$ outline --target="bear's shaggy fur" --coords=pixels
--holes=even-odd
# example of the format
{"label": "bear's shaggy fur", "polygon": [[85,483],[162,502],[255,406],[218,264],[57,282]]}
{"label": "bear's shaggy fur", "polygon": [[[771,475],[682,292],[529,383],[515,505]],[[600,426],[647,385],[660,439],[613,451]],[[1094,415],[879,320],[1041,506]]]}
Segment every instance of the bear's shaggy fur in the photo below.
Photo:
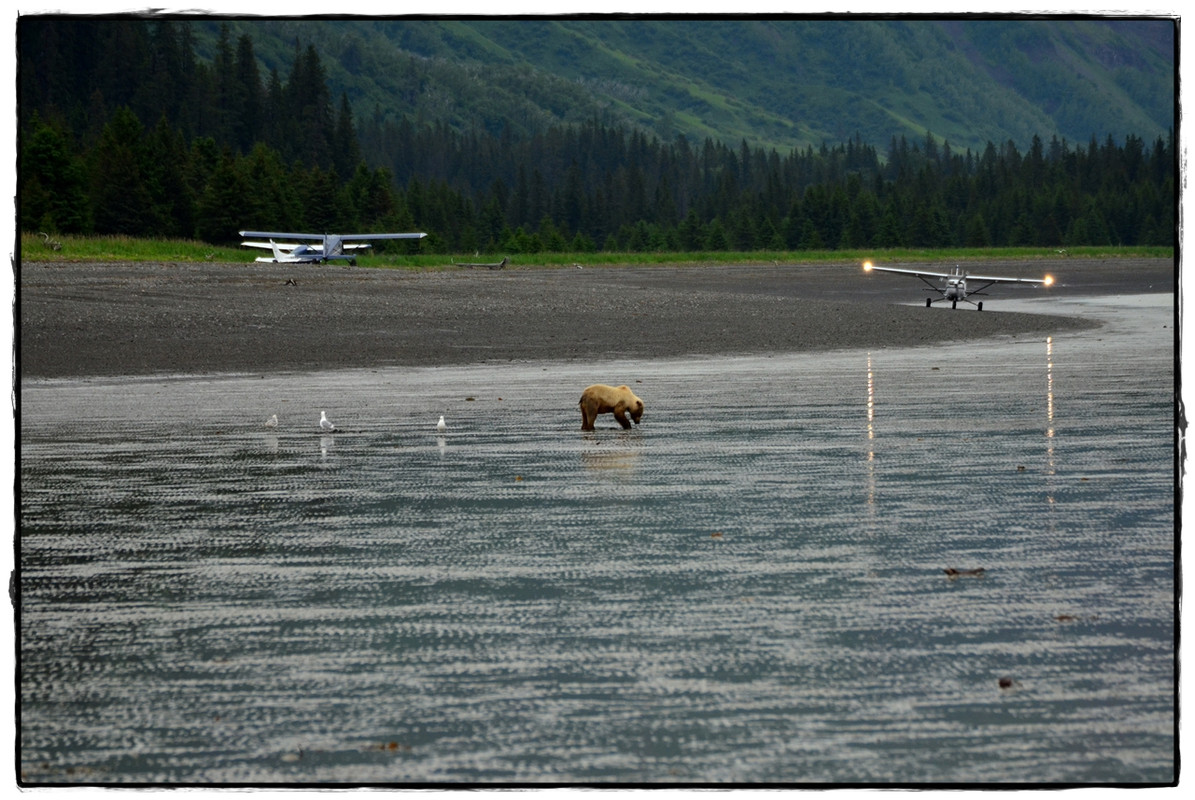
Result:
{"label": "bear's shaggy fur", "polygon": [[582,430],[589,431],[594,430],[594,424],[598,414],[612,413],[623,429],[631,429],[631,421],[627,420],[628,415],[635,424],[639,424],[644,411],[643,402],[625,385],[614,387],[602,384],[594,384],[584,390],[579,401],[582,417]]}

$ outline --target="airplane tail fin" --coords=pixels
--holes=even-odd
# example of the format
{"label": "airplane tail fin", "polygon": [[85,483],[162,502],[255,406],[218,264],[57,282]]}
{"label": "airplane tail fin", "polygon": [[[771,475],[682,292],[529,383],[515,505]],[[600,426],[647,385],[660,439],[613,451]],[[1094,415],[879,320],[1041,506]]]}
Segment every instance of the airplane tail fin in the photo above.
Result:
{"label": "airplane tail fin", "polygon": [[286,259],[272,238],[270,244],[273,250],[275,260],[277,263],[281,263]]}

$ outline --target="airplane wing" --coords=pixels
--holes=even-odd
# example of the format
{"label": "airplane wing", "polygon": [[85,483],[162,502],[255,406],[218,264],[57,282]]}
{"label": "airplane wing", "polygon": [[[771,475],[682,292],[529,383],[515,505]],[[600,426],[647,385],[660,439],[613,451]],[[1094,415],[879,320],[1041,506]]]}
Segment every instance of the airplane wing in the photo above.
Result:
{"label": "airplane wing", "polygon": [[[385,239],[422,239],[428,235],[422,232],[414,233],[341,234],[323,234],[284,232],[250,231],[239,231],[241,237],[262,237],[268,239],[296,239],[316,242],[311,247],[316,250],[322,250],[325,241],[339,243],[349,241],[361,241]],[[273,243],[261,242],[242,242],[244,246],[268,248],[274,248]],[[369,248],[369,243],[363,244],[344,244],[340,248],[346,250]],[[294,244],[284,244],[277,247],[284,250],[294,249]]]}
{"label": "airplane wing", "polygon": [[992,283],[1025,283],[1051,285],[1054,279],[1048,276],[1042,279],[1001,277],[995,277],[969,274],[965,277],[972,281],[982,281]]}
{"label": "airplane wing", "polygon": [[243,237],[263,237],[269,239],[276,238],[297,239],[301,239],[321,241],[325,238],[323,234],[299,233],[272,232],[254,231],[239,231],[239,235]]}
{"label": "airplane wing", "polygon": [[297,246],[294,244],[284,244],[276,245],[270,242],[244,241],[242,246],[271,250],[276,248],[281,251],[286,252],[292,251]]}
{"label": "airplane wing", "polygon": [[865,262],[863,266],[865,271],[880,271],[917,276],[923,279],[934,278],[942,279],[949,278],[965,278],[970,281],[985,282],[989,285],[996,283],[1021,283],[1038,284],[1049,286],[1053,284],[1053,279],[1050,275],[1042,279],[986,276],[965,273],[955,274],[918,270],[875,266],[869,262]]}
{"label": "airplane wing", "polygon": [[281,232],[251,231],[238,231],[242,237],[259,237],[279,239],[293,239],[312,240],[321,242],[326,238],[334,238],[342,241],[357,240],[400,239],[420,239],[426,237],[427,233],[386,233],[364,234],[324,234]]}
{"label": "airplane wing", "polygon": [[418,233],[388,233],[366,234],[354,234],[340,235],[336,237],[343,241],[356,240],[398,239],[422,239],[428,235],[425,233],[420,232]]}
{"label": "airplane wing", "polygon": [[875,266],[867,261],[864,265],[864,271],[870,271],[874,270],[895,273],[912,275],[925,278],[945,278],[952,277],[951,274],[918,270],[892,268]]}

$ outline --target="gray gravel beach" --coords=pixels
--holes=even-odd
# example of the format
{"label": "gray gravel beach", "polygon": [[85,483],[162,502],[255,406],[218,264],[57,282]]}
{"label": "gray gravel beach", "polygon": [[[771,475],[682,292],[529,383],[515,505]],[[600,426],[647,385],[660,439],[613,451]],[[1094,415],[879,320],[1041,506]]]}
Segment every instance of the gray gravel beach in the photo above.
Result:
{"label": "gray gravel beach", "polygon": [[[415,271],[339,266],[208,263],[31,263],[20,266],[18,302],[18,367],[22,378],[279,371],[402,365],[425,366],[542,359],[570,360],[718,355],[904,345],[1061,331],[1091,324],[1074,318],[1000,311],[1001,300],[1068,294],[1128,294],[1175,289],[1175,263],[1164,259],[999,261],[969,266],[970,271],[1018,277],[1056,276],[1058,284],[1050,289],[1013,285],[993,287],[980,314],[972,306],[924,308],[927,289],[913,277],[863,273],[856,263],[821,265],[750,264],[731,266],[460,269],[440,271]],[[942,265],[904,263],[902,267],[944,270]]]}

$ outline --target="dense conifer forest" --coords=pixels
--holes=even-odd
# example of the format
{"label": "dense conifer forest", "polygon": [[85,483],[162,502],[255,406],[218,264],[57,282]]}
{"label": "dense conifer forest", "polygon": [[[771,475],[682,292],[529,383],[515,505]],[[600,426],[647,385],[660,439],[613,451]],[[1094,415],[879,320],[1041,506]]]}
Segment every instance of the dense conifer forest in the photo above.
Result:
{"label": "dense conifer forest", "polygon": [[822,250],[839,248],[1130,245],[1174,246],[1175,146],[1173,134],[1149,142],[1129,132],[1104,132],[1083,143],[1036,136],[1026,146],[1007,141],[961,151],[929,134],[919,141],[895,135],[883,152],[859,138],[784,152],[713,140],[668,139],[598,119],[522,133],[465,130],[351,107],[346,96],[332,97],[317,48],[296,42],[289,74],[261,73],[250,35],[233,38],[225,27],[211,62],[199,59],[187,25],[166,20],[57,19],[23,24],[19,32],[19,220],[22,231],[197,238],[216,244],[234,243],[239,229],[359,231],[420,230],[430,234],[423,242],[398,244],[431,252],[523,254],[550,251]]}

